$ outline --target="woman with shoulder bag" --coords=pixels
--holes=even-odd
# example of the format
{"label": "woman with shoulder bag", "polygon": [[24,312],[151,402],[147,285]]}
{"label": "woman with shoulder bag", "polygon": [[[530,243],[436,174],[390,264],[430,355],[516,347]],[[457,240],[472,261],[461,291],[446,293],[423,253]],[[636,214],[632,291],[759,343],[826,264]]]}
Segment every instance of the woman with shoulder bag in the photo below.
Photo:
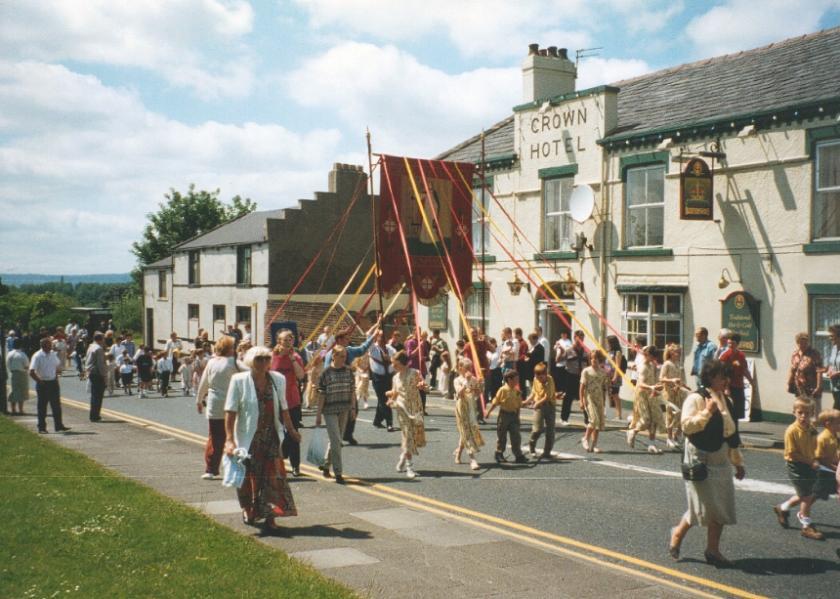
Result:
{"label": "woman with shoulder bag", "polygon": [[669,542],[669,553],[675,560],[679,558],[680,546],[689,529],[698,524],[707,528],[707,545],[704,555],[706,562],[719,568],[731,567],[732,563],[720,553],[719,545],[724,525],[736,523],[734,486],[732,466],[736,467],[734,477],[741,481],[745,476],[743,457],[739,448],[740,443],[737,422],[732,416],[733,405],[725,393],[728,383],[729,366],[717,360],[710,360],[702,367],[701,380],[707,392],[707,397],[695,392],[688,396],[683,405],[681,423],[686,438],[683,468],[688,504],[688,508],[678,524],[671,531]]}

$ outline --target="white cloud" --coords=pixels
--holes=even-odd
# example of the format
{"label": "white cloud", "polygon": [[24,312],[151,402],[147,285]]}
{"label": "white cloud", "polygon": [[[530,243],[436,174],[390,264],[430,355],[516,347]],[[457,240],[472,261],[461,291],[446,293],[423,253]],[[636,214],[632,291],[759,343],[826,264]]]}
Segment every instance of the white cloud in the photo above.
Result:
{"label": "white cloud", "polygon": [[750,0],[729,0],[691,20],[686,27],[686,35],[694,44],[697,54],[704,56],[714,56],[752,48],[817,30],[822,17],[828,10],[840,8],[840,0],[810,0],[806,2],[791,2],[787,0],[765,0],[758,4]]}
{"label": "white cloud", "polygon": [[605,84],[615,83],[622,80],[638,76],[651,71],[650,67],[645,61],[632,59],[628,60],[622,59],[608,59],[597,57],[589,57],[581,60],[578,71],[577,89],[585,89]]}
{"label": "white cloud", "polygon": [[521,76],[519,68],[480,69],[453,75],[420,63],[412,56],[393,46],[380,47],[369,44],[347,42],[303,63],[301,67],[287,77],[288,94],[305,107],[333,112],[358,132],[360,140],[366,126],[370,127],[377,147],[382,151],[434,155],[509,114],[510,108],[520,100]]}
{"label": "white cloud", "polygon": [[386,0],[295,0],[309,15],[311,25],[317,29],[328,29],[340,27],[350,35],[359,34],[395,43],[415,40],[440,34],[445,35],[461,54],[472,57],[481,56],[491,57],[526,56],[528,42],[537,42],[571,48],[581,48],[591,43],[591,37],[582,28],[558,27],[558,23],[581,23],[583,15],[589,13],[585,0],[547,0],[540,2],[511,2],[507,0],[461,0],[454,2],[447,0],[403,1],[396,3]]}
{"label": "white cloud", "polygon": [[[10,116],[0,129],[0,212],[4,215],[0,240],[0,271],[106,272],[127,270],[134,261],[129,254],[130,243],[139,238],[147,212],[153,211],[171,186],[184,191],[191,182],[204,189],[221,188],[225,201],[237,193],[257,201],[262,210],[292,205],[296,199],[312,197],[313,190],[326,189],[327,171],[342,138],[336,129],[318,129],[300,134],[279,125],[250,123],[233,125],[209,121],[190,126],[147,109],[132,90],[110,88],[93,76],[80,75],[65,67],[30,61],[16,64],[0,62],[0,114]],[[45,254],[50,256],[51,265],[43,265]],[[41,250],[32,252],[33,240]]]}
{"label": "white cloud", "polygon": [[[0,22],[0,54],[7,59],[49,61],[71,60],[88,63],[142,68],[156,73],[174,86],[191,89],[205,98],[224,96],[246,96],[253,86],[253,60],[241,40],[253,27],[254,14],[251,5],[243,0],[146,0],[139,2],[119,0],[41,0],[16,3],[14,9],[5,6]],[[214,58],[210,49],[223,50],[224,58]]]}

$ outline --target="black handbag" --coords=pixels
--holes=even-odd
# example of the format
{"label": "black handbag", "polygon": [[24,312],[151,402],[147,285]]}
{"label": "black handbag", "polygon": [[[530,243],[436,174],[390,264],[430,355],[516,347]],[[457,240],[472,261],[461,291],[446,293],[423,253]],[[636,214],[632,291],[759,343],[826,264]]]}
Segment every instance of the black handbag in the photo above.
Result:
{"label": "black handbag", "polygon": [[708,469],[706,463],[695,461],[691,463],[687,463],[683,462],[681,465],[682,475],[683,479],[687,481],[698,482],[708,479]]}

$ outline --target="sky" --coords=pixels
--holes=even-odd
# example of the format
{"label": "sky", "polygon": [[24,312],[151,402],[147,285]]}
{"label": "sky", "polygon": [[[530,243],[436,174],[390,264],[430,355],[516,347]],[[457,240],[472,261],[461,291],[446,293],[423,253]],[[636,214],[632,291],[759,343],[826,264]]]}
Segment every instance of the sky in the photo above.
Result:
{"label": "sky", "polygon": [[740,51],[840,24],[840,0],[525,0],[141,0],[0,0],[0,273],[86,274],[128,272],[136,263],[130,244],[141,237],[147,214],[156,210],[170,189],[219,189],[225,202],[236,195],[252,198],[261,210],[284,208],[327,188],[328,170],[336,162],[367,165],[365,130],[369,127],[375,152],[431,158],[507,116],[521,100],[521,65],[530,42],[569,48],[572,57],[578,49],[601,48],[579,62],[578,90],[695,60]]}

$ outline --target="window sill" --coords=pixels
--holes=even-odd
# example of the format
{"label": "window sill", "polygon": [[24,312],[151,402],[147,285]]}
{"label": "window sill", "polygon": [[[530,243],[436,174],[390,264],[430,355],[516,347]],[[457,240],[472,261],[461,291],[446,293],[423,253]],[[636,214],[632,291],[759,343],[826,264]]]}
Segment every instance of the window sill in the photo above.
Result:
{"label": "window sill", "polygon": [[833,240],[829,241],[816,241],[802,245],[802,249],[805,254],[817,254],[840,253],[840,240]]}
{"label": "window sill", "polygon": [[574,251],[545,251],[533,255],[533,260],[548,261],[575,260],[578,258],[578,253]]}
{"label": "window sill", "polygon": [[201,287],[200,283],[190,283],[186,286],[189,288],[199,288]]}
{"label": "window sill", "polygon": [[670,248],[665,248],[657,247],[655,248],[632,248],[615,250],[611,253],[613,257],[623,258],[632,257],[673,257],[673,250]]}
{"label": "window sill", "polygon": [[476,261],[480,263],[496,263],[497,261],[496,256],[488,254],[477,254],[475,257]]}
{"label": "window sill", "polygon": [[236,286],[236,288],[243,289],[250,289],[252,286],[252,284],[248,283],[237,283]]}

